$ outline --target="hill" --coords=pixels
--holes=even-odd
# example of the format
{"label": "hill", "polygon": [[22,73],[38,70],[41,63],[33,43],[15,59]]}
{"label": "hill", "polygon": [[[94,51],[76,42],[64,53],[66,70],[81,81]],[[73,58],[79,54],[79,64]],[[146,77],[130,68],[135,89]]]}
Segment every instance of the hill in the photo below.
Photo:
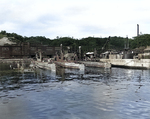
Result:
{"label": "hill", "polygon": [[54,39],[47,38],[44,36],[34,36],[28,37],[24,36],[24,37],[15,33],[7,33],[6,31],[2,31],[1,30],[0,35],[1,40],[2,38],[6,39],[7,38],[12,42],[14,42],[18,44],[20,43],[24,43],[28,42],[32,44],[37,44],[48,45],[53,47],[60,46],[60,44],[63,44],[63,47],[66,48],[69,46],[71,51],[75,52],[78,51],[79,46],[83,47],[82,48],[82,51],[84,52],[91,51],[95,51],[93,50],[97,49],[98,53],[108,50],[124,50],[125,42],[127,45],[127,40],[129,43],[128,42],[130,49],[133,49],[138,48],[142,46],[142,47],[146,47],[146,46],[150,45],[150,34],[144,34],[137,37],[132,38],[134,39],[129,39],[121,37],[113,36],[104,38],[96,37],[89,37],[80,39],[76,39],[71,37],[58,37],[58,36]]}

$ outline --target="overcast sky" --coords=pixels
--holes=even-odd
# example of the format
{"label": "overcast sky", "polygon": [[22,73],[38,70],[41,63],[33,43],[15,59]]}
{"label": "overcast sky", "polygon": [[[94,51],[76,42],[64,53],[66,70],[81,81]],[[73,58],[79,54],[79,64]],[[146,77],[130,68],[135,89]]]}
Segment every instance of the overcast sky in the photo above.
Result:
{"label": "overcast sky", "polygon": [[118,36],[125,37],[128,35],[129,39],[137,35],[137,23],[140,27],[140,31],[143,34],[149,33],[150,29],[150,9],[149,0],[0,0],[0,31],[5,30],[10,33],[14,32],[20,35],[29,37],[32,36],[44,36],[51,39],[56,38],[57,36],[61,37],[65,37],[67,36],[77,38],[89,37],[90,36],[99,37]]}

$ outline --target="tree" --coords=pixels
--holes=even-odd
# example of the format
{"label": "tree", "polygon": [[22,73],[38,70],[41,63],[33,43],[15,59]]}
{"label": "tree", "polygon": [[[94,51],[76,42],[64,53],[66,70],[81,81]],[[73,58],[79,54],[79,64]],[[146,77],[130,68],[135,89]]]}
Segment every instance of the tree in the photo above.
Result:
{"label": "tree", "polygon": [[4,30],[3,29],[0,33],[1,34],[6,35],[6,31]]}
{"label": "tree", "polygon": [[132,48],[136,48],[149,46],[150,44],[150,34],[142,34],[144,35],[140,35],[135,37],[134,38],[131,42],[131,44]]}

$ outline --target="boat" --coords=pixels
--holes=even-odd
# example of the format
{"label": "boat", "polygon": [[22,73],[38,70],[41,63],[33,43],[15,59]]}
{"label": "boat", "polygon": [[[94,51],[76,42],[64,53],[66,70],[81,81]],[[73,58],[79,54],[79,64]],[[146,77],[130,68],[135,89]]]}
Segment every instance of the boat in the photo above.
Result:
{"label": "boat", "polygon": [[77,54],[75,53],[68,53],[64,54],[62,50],[62,44],[59,46],[61,47],[60,50],[61,48],[59,56],[57,53],[56,58],[56,60],[54,62],[56,65],[57,66],[65,68],[69,68],[74,69],[84,70],[85,68],[84,64],[81,64],[77,62]]}
{"label": "boat", "polygon": [[87,67],[93,67],[106,68],[111,68],[111,63],[104,62],[100,62],[88,61],[81,61],[79,62],[83,64]]}
{"label": "boat", "polygon": [[81,64],[73,62],[61,61],[55,61],[55,64],[58,66],[66,68],[70,68],[75,69],[84,70],[85,68],[84,64]]}
{"label": "boat", "polygon": [[[51,58],[46,58],[45,60],[42,56],[42,52],[40,51],[36,53],[36,58],[37,60],[36,61],[32,61],[32,64],[34,64],[34,66],[38,68],[52,70],[50,71],[56,72],[56,66],[54,62],[53,62]],[[38,57],[38,55],[39,55],[39,56]]]}
{"label": "boat", "polygon": [[36,67],[43,69],[47,69],[52,71],[56,71],[56,67],[55,63],[44,62],[36,61],[34,63]]}

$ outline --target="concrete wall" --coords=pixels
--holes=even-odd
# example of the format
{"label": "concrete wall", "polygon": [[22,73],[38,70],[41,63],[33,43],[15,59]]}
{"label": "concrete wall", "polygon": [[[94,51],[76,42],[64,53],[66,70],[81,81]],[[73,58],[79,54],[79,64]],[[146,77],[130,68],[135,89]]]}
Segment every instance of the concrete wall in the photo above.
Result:
{"label": "concrete wall", "polygon": [[0,63],[2,64],[5,63],[10,65],[11,67],[9,68],[21,68],[22,67],[23,68],[28,67],[31,63],[32,59],[0,59]]}
{"label": "concrete wall", "polygon": [[150,69],[150,59],[140,59],[142,60],[136,59],[100,59],[100,61],[105,62],[111,63],[112,65],[121,66],[136,67],[142,68],[146,68]]}

